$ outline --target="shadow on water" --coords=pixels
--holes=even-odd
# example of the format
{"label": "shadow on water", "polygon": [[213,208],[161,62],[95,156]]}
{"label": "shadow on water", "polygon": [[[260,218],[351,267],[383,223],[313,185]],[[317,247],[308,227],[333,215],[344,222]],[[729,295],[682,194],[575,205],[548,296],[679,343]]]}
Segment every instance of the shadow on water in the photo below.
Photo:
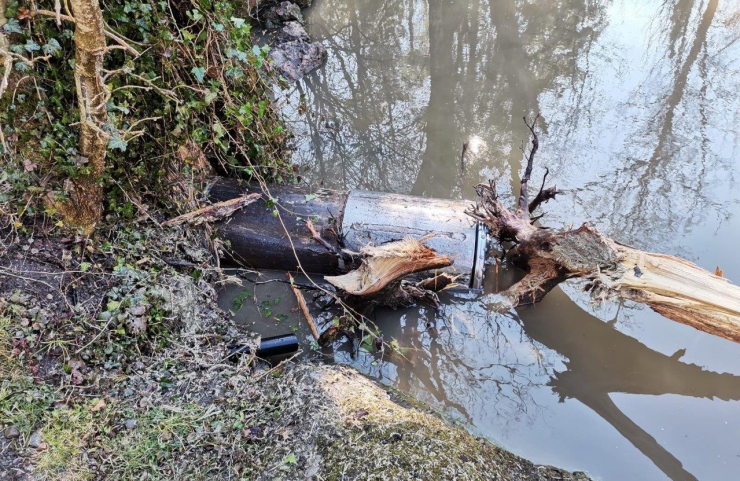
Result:
{"label": "shadow on water", "polygon": [[674,394],[707,399],[740,400],[740,376],[709,371],[700,366],[681,362],[682,350],[671,356],[652,350],[636,339],[622,333],[607,323],[585,312],[559,289],[551,293],[559,308],[557,328],[553,329],[552,316],[542,309],[520,309],[524,332],[533,340],[567,357],[566,370],[554,373],[547,383],[563,402],[567,398],[575,399],[587,406],[610,424],[672,480],[693,480],[698,479],[683,468],[682,463],[636,423],[623,413],[609,397],[611,393],[650,395]]}
{"label": "shadow on water", "polygon": [[[656,396],[669,394],[711,400],[740,401],[740,376],[712,371],[695,364],[683,362],[684,348],[671,355],[663,354],[615,328],[616,320],[605,322],[586,311],[558,288],[548,295],[548,307],[537,306],[518,309],[516,316],[506,315],[485,316],[475,302],[458,300],[455,309],[445,309],[441,315],[422,309],[380,315],[379,325],[385,335],[399,340],[406,348],[401,356],[375,356],[374,367],[366,361],[354,362],[357,367],[402,390],[425,393],[435,403],[474,426],[483,418],[493,415],[505,418],[536,417],[553,408],[539,404],[530,391],[547,386],[557,397],[560,404],[571,398],[585,405],[610,425],[669,478],[675,481],[699,479],[684,468],[682,462],[644,429],[619,409],[610,396],[615,393]],[[472,314],[466,321],[454,315],[467,309]],[[548,363],[547,358],[560,358],[563,364]],[[521,345],[528,345],[532,350],[522,356]],[[483,317],[485,322],[476,326],[470,324]],[[479,352],[474,344],[482,344],[486,348]],[[392,368],[382,365],[381,361],[393,364]]]}

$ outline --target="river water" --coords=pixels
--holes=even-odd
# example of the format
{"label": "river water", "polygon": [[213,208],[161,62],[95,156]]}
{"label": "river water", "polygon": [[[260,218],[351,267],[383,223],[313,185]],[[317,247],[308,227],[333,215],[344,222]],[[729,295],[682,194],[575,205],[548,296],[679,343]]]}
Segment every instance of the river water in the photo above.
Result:
{"label": "river water", "polygon": [[[545,206],[544,224],[557,227],[590,222],[609,236],[643,249],[680,255],[711,271],[720,266],[728,278],[740,283],[740,190],[737,185],[740,168],[740,3],[727,0],[598,1],[594,0],[317,0],[306,13],[309,33],[328,48],[329,62],[285,93],[285,108],[298,142],[295,158],[310,181],[334,188],[356,188],[447,198],[474,199],[473,185],[490,178],[498,179],[504,199],[518,186],[527,132],[521,116],[542,112],[540,146],[533,178],[540,179],[548,167],[549,181],[565,193]],[[533,461],[586,472],[602,480],[731,480],[740,477],[740,345],[676,324],[639,305],[610,302],[595,307],[576,282],[554,290],[542,303],[503,314],[489,311],[476,295],[447,295],[439,312],[424,305],[407,310],[375,312],[374,318],[387,340],[396,339],[404,357],[341,349],[330,354],[335,361],[350,364],[382,382],[410,392],[482,436]],[[290,317],[275,332],[298,322],[289,290],[283,303],[268,308]],[[488,272],[485,292],[496,292],[513,272]],[[259,304],[279,296],[270,283],[255,293]],[[242,320],[260,317],[253,305],[236,313]],[[466,140],[472,148],[462,170],[459,156]],[[236,290],[221,300],[228,307]]]}

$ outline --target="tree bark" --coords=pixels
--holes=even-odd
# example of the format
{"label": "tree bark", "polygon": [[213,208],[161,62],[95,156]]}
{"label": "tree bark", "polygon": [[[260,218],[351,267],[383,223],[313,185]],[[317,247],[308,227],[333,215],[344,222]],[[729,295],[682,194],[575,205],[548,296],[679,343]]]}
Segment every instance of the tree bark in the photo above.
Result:
{"label": "tree bark", "polygon": [[552,199],[558,190],[542,188],[532,204],[528,200],[527,184],[538,143],[535,129],[536,119],[529,127],[533,136],[533,147],[529,156],[515,213],[505,207],[498,197],[495,181],[477,186],[479,202],[468,210],[468,214],[486,225],[493,236],[503,243],[512,242],[520,259],[528,271],[527,276],[500,294],[513,306],[536,303],[559,283],[569,278],[578,277],[589,281],[587,288],[596,300],[618,297],[643,303],[667,318],[733,341],[740,342],[740,288],[686,260],[673,256],[642,251],[622,244],[585,225],[576,229],[556,231],[534,225],[532,213],[540,203]]}
{"label": "tree bark", "polygon": [[[7,19],[5,15],[5,11],[7,7],[7,0],[0,0],[0,63],[3,68],[3,73],[1,78],[0,76],[0,95],[1,97],[7,88],[9,78],[12,68],[12,60],[9,49],[9,42],[3,28],[7,23]],[[2,132],[0,132],[0,138],[2,138]]]}
{"label": "tree bark", "polygon": [[74,71],[80,119],[80,133],[79,152],[83,159],[85,172],[68,183],[70,198],[62,207],[62,212],[70,223],[82,227],[89,233],[100,219],[103,205],[102,190],[100,178],[104,172],[107,143],[109,135],[103,130],[107,120],[106,104],[108,97],[108,90],[103,81],[101,74],[106,47],[105,26],[98,0],[70,0],[70,4],[75,21],[75,30],[74,37],[76,50]]}

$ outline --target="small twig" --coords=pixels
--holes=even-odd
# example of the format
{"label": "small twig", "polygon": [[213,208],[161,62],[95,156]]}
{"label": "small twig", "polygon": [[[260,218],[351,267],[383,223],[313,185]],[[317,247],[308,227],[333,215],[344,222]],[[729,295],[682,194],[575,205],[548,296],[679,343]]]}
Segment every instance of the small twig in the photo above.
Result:
{"label": "small twig", "polygon": [[294,280],[290,273],[286,273],[290,282],[290,286],[292,290],[298,301],[299,306],[311,330],[312,334],[317,342],[319,339],[319,334],[317,329],[309,312],[302,293],[293,283]]}
{"label": "small twig", "polygon": [[312,238],[321,245],[325,248],[331,253],[341,259],[343,258],[342,252],[335,246],[330,243],[322,237],[316,230],[311,220],[309,219],[305,221],[306,226],[311,234]]}

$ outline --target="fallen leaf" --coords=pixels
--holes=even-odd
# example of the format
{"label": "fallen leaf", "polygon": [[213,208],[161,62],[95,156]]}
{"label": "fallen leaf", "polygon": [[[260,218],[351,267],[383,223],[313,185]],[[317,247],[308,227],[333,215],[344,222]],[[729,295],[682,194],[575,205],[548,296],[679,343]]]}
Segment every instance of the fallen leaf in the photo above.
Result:
{"label": "fallen leaf", "polygon": [[37,165],[30,160],[26,158],[23,162],[25,172],[33,172],[37,167]]}
{"label": "fallen leaf", "polygon": [[106,403],[103,399],[99,399],[90,409],[90,411],[95,412],[97,412],[107,407]]}

